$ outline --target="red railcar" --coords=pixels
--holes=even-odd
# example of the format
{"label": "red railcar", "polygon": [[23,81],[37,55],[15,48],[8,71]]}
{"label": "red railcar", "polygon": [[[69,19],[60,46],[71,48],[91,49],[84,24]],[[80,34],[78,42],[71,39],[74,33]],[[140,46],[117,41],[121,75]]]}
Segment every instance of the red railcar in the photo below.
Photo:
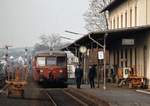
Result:
{"label": "red railcar", "polygon": [[34,80],[41,82],[43,82],[47,81],[53,83],[66,83],[67,79],[67,54],[65,52],[61,51],[39,51],[37,52],[36,52],[34,57],[33,58],[33,76]]}

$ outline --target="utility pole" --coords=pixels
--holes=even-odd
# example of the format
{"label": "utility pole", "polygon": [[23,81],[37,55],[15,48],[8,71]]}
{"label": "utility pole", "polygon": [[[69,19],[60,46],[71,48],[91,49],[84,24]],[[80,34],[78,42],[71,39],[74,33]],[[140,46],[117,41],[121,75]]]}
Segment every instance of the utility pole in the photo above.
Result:
{"label": "utility pole", "polygon": [[5,48],[5,60],[7,63],[8,57],[8,48],[13,46],[10,46],[6,45]]}
{"label": "utility pole", "polygon": [[28,65],[28,49],[26,47],[25,51],[25,55],[24,62],[25,60],[25,65]]}
{"label": "utility pole", "polygon": [[7,63],[8,57],[8,46],[6,44],[5,49],[5,59]]}
{"label": "utility pole", "polygon": [[83,70],[84,74],[83,78],[84,76],[84,83],[87,83],[87,77],[86,64],[86,56],[87,48],[84,46],[80,46],[79,50],[82,54],[83,66]]}

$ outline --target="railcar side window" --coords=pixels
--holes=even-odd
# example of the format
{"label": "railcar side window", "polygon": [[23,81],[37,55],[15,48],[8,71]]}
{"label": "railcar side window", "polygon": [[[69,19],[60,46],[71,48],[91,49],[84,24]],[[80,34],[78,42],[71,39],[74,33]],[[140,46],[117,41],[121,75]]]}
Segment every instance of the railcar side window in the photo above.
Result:
{"label": "railcar side window", "polygon": [[47,60],[47,64],[48,66],[52,65],[56,65],[56,57],[48,57]]}
{"label": "railcar side window", "polygon": [[37,66],[45,66],[45,57],[37,57]]}
{"label": "railcar side window", "polygon": [[57,57],[57,65],[62,67],[66,66],[66,61],[65,57]]}

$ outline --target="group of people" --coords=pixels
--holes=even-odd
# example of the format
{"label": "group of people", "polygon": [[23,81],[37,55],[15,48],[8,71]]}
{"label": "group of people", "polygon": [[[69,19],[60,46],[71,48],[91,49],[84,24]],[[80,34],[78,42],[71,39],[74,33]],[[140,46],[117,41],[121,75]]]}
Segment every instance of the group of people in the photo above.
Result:
{"label": "group of people", "polygon": [[24,73],[23,74],[24,70],[23,72],[24,68],[24,65],[26,65],[23,58],[19,57],[17,60],[13,60],[15,59],[13,58],[8,59],[5,65],[5,69],[7,80],[10,80],[15,79],[15,74],[17,69],[21,74],[22,77]]}
{"label": "group of people", "polygon": [[[96,75],[96,69],[95,65],[90,65],[89,67],[88,74],[88,78],[90,85],[91,88],[95,88],[94,79]],[[75,75],[77,87],[78,88],[80,89],[81,84],[83,76],[83,68],[82,70],[81,65],[77,65],[76,69],[75,70]]]}

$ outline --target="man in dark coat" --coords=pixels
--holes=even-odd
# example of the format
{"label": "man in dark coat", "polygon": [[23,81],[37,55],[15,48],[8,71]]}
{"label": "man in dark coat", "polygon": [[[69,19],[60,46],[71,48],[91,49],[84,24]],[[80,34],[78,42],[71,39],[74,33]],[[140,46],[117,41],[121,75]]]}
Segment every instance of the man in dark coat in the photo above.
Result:
{"label": "man in dark coat", "polygon": [[96,75],[96,69],[94,65],[93,66],[89,66],[89,71],[88,76],[91,88],[95,88],[94,79]]}
{"label": "man in dark coat", "polygon": [[77,88],[80,88],[81,82],[81,80],[83,76],[83,71],[80,66],[81,65],[77,65],[76,69],[75,70],[75,76],[76,80]]}

